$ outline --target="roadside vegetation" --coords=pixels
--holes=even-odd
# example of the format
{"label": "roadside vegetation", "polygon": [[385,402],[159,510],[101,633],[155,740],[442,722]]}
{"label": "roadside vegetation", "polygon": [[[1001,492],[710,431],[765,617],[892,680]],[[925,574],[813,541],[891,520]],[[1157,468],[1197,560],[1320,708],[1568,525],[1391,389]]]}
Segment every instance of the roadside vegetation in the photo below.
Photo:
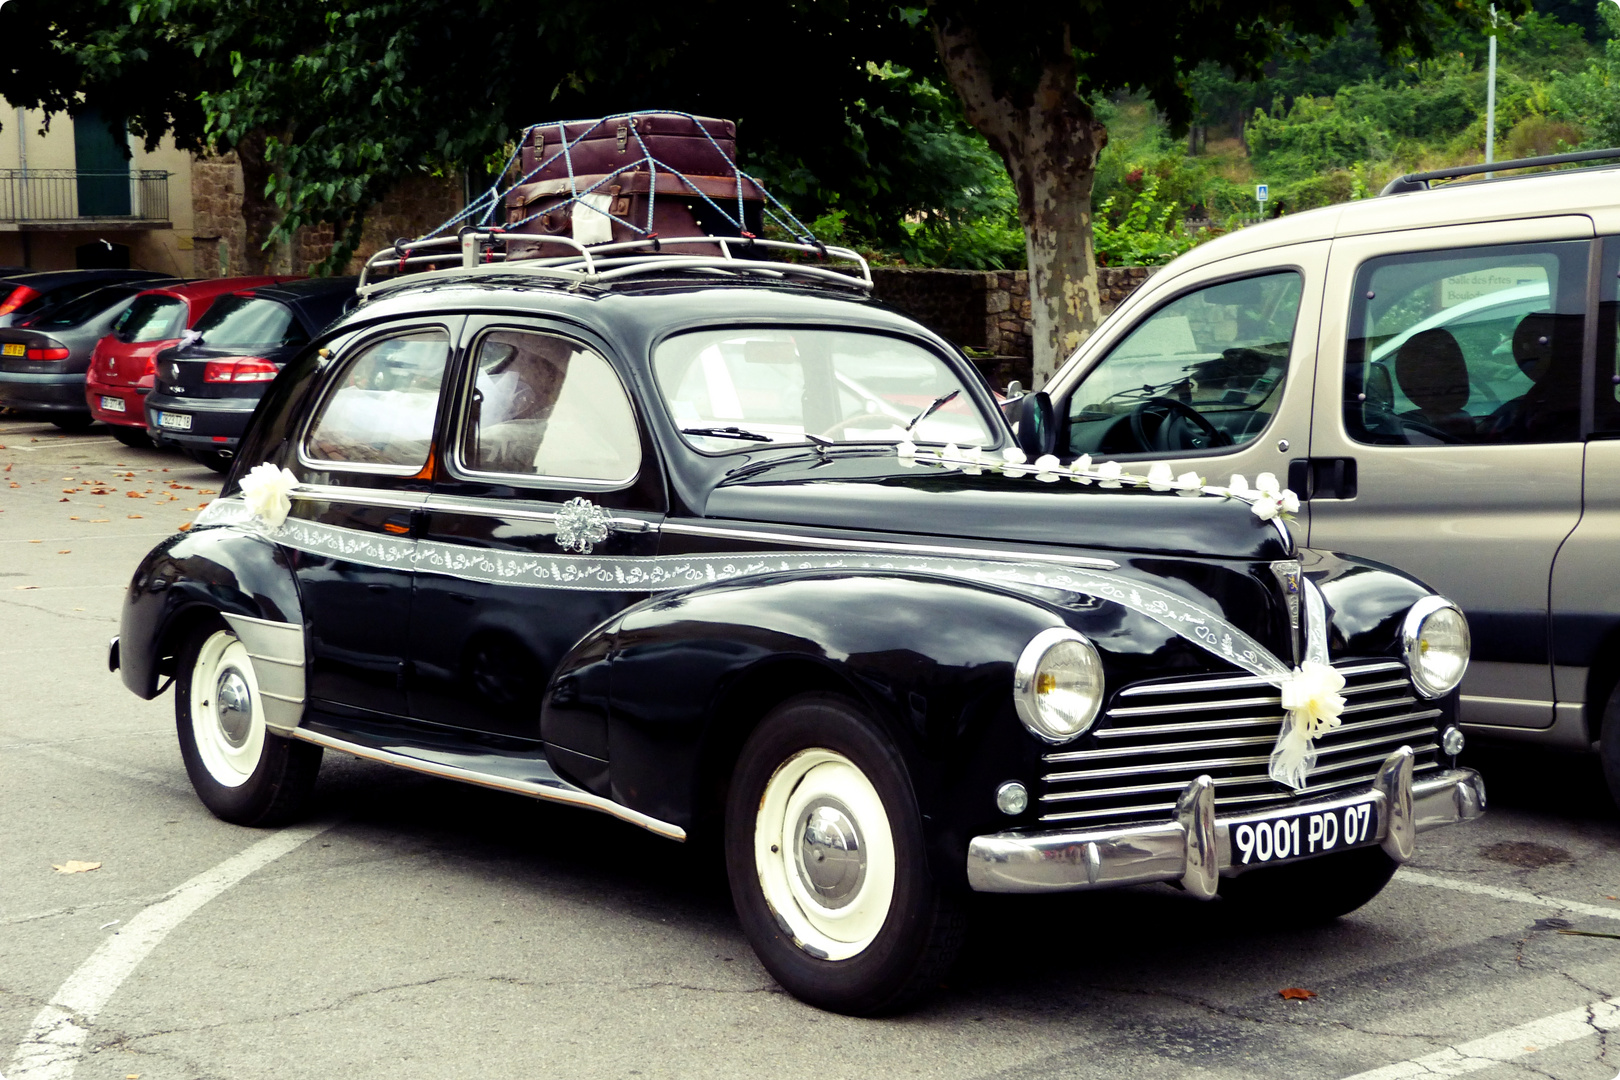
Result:
{"label": "roadside vegetation", "polygon": [[[1383,58],[1369,19],[1363,18],[1349,33],[1329,42],[1300,41],[1256,82],[1239,81],[1211,63],[1197,69],[1190,80],[1197,115],[1187,132],[1175,134],[1145,94],[1121,94],[1093,103],[1109,142],[1098,162],[1093,193],[1095,243],[1100,265],[1160,265],[1200,241],[1258,219],[1255,184],[1269,185],[1266,217],[1374,196],[1396,174],[1483,161],[1485,142],[1488,37],[1454,31],[1428,61]],[[1501,160],[1620,145],[1620,5],[1604,0],[1575,5],[1550,0],[1513,22],[1503,19],[1499,32],[1494,158]],[[995,153],[962,123],[953,98],[903,69],[881,73],[932,106],[904,135],[914,166],[935,180],[932,202],[909,213],[897,244],[893,224],[851,217],[836,205],[818,223],[818,233],[865,248],[879,261],[973,269],[1022,267],[1025,253],[1015,194]]]}

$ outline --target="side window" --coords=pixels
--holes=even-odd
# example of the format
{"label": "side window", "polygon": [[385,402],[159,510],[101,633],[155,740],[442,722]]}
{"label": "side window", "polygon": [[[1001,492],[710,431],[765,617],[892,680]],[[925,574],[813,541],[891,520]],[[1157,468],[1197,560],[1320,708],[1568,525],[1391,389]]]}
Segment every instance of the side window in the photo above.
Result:
{"label": "side window", "polygon": [[1302,291],[1301,275],[1291,270],[1214,284],[1179,297],[1155,311],[1119,342],[1074,391],[1068,404],[1070,454],[1143,452],[1157,450],[1196,450],[1248,443],[1265,430],[1281,399]]}
{"label": "side window", "polygon": [[1580,436],[1581,359],[1588,245],[1584,240],[1397,255],[1370,260],[1357,272],[1346,357],[1343,415],[1351,437],[1365,443],[1422,445],[1535,443],[1574,440]]}
{"label": "side window", "polygon": [[461,458],[464,469],[475,472],[627,484],[640,472],[641,442],[628,395],[606,359],[575,341],[540,333],[502,330],[486,334],[478,344],[473,374],[474,389],[462,439]]}
{"label": "side window", "polygon": [[450,350],[447,335],[438,329],[394,336],[365,345],[344,364],[307,432],[303,454],[314,462],[409,474],[425,466],[431,449],[439,395]]}
{"label": "side window", "polygon": [[1610,433],[1620,433],[1620,237],[1611,237],[1604,240],[1600,290],[1599,323],[1597,333],[1596,426],[1598,430]]}

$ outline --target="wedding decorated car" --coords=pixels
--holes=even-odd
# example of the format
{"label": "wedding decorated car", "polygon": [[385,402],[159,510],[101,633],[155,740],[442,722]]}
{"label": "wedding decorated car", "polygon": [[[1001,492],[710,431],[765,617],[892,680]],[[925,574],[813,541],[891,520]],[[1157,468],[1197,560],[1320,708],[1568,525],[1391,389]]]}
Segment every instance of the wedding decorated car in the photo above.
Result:
{"label": "wedding decorated car", "polygon": [[718,236],[706,255],[660,251],[657,237],[586,246],[569,237],[523,241],[538,257],[506,260],[504,233],[475,228],[380,252],[361,283],[359,306],[312,342],[272,383],[219,498],[135,570],[110,660],[132,692],[150,699],[172,680],[184,764],[203,803],[223,820],[256,826],[293,819],[307,802],[325,749],[604,813],[673,840],[719,837],[740,922],[767,970],[794,995],[822,1007],[861,1015],[896,1010],[936,984],[960,944],[969,892],[1040,893],[1159,882],[1287,920],[1336,918],[1377,895],[1424,830],[1478,817],[1486,799],[1478,774],[1457,765],[1456,689],[1468,662],[1468,627],[1456,607],[1414,579],[1382,566],[1298,546],[1288,523],[1299,502],[1271,476],[1205,477],[1164,464],[1052,457],[1053,429],[1032,411],[1013,430],[965,357],[933,333],[871,301],[868,269],[856,253],[819,244]]}

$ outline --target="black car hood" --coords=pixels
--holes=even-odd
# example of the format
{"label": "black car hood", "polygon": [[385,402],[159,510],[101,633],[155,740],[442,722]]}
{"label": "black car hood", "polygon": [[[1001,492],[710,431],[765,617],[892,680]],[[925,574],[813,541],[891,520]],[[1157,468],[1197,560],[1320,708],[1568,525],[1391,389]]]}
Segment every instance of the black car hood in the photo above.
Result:
{"label": "black car hood", "polygon": [[1064,479],[1053,482],[989,473],[973,476],[921,463],[906,469],[894,454],[835,454],[823,459],[809,454],[769,463],[754,463],[719,483],[706,502],[704,517],[759,523],[771,523],[1161,555],[1266,560],[1292,557],[1293,546],[1276,523],[1259,520],[1245,502],[1210,496],[1190,497],[1145,489],[1109,490]]}

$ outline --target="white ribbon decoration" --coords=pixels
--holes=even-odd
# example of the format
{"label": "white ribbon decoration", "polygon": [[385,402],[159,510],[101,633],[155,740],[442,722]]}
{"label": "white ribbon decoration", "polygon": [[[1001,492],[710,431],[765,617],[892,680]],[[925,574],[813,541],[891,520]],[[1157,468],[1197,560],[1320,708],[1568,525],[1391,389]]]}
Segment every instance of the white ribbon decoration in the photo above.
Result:
{"label": "white ribbon decoration", "polygon": [[291,508],[290,495],[299,485],[298,477],[289,470],[267,463],[260,463],[242,477],[239,484],[247,509],[271,529],[279,528],[287,519]]}

